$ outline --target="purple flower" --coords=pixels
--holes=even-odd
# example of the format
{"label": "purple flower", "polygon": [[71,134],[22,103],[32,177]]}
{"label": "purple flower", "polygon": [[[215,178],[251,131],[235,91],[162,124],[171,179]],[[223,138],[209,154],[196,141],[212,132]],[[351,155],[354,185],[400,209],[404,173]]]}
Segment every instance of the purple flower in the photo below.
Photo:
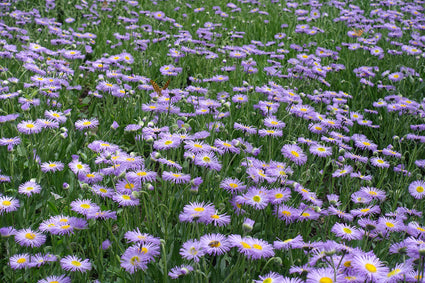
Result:
{"label": "purple flower", "polygon": [[16,231],[15,236],[15,240],[19,245],[27,247],[39,247],[44,244],[46,240],[46,236],[43,234],[33,231],[30,229],[22,229],[24,230],[20,230]]}
{"label": "purple flower", "polygon": [[65,275],[61,275],[59,276],[49,276],[44,279],[39,280],[37,283],[51,283],[55,282],[60,283],[71,283],[71,278]]}
{"label": "purple flower", "polygon": [[201,244],[206,253],[212,255],[221,255],[229,251],[231,247],[231,245],[226,236],[221,234],[205,234],[207,235],[203,235],[200,239]]}
{"label": "purple flower", "polygon": [[192,271],[193,271],[193,267],[189,265],[182,265],[180,266],[179,266],[172,268],[168,274],[172,279],[177,279],[180,277],[184,276],[188,274]]}
{"label": "purple flower", "polygon": [[205,255],[205,252],[202,245],[200,241],[190,240],[186,241],[188,242],[183,243],[182,247],[180,250],[180,255],[184,258],[190,260],[194,260],[195,262],[199,262],[200,258]]}
{"label": "purple flower", "polygon": [[11,257],[10,256],[9,263],[11,268],[15,270],[18,269],[23,269],[29,266],[30,260],[30,255],[28,254],[17,254]]}
{"label": "purple flower", "polygon": [[191,179],[191,176],[188,174],[184,174],[180,172],[176,173],[172,172],[164,171],[163,172],[162,176],[165,181],[169,181],[174,183],[179,184],[189,183]]}
{"label": "purple flower", "polygon": [[302,165],[306,163],[307,161],[307,157],[299,146],[290,144],[287,144],[282,147],[281,151],[284,157],[285,157],[294,162],[294,163],[298,165]]}
{"label": "purple flower", "polygon": [[71,210],[75,211],[78,213],[85,215],[87,215],[91,213],[97,212],[101,209],[100,208],[97,204],[92,203],[91,200],[87,199],[83,199],[83,200],[78,199],[76,200],[71,202],[70,207],[71,205]]}
{"label": "purple flower", "polygon": [[16,199],[12,197],[4,196],[0,196],[0,215],[4,214],[2,213],[4,212],[8,213],[14,211],[15,211],[20,207],[19,200]]}
{"label": "purple flower", "polygon": [[33,194],[37,194],[41,192],[41,187],[40,185],[33,181],[29,181],[22,184],[20,185],[18,191],[19,193],[27,195],[28,197],[32,195]]}
{"label": "purple flower", "polygon": [[76,120],[75,125],[76,129],[81,131],[87,129],[95,128],[99,125],[99,121],[95,118],[93,118],[89,120],[87,119]]}
{"label": "purple flower", "polygon": [[338,223],[337,223],[332,227],[331,231],[338,237],[340,237],[347,240],[359,240],[363,239],[364,231],[354,227],[349,226],[349,225]]}
{"label": "purple flower", "polygon": [[199,221],[203,219],[211,217],[209,216],[215,214],[215,208],[213,204],[206,204],[203,202],[199,203],[195,202],[184,206],[183,211],[180,213],[179,218],[180,222],[186,222]]}
{"label": "purple flower", "polygon": [[[425,195],[425,182],[421,180],[419,180],[411,182],[408,188],[410,194],[416,199],[422,199]],[[0,209],[1,207],[1,201],[0,203]]]}
{"label": "purple flower", "polygon": [[194,163],[197,165],[208,168],[212,170],[219,171],[221,170],[222,166],[219,162],[216,156],[211,152],[207,152],[205,153],[199,153],[195,155]]}
{"label": "purple flower", "polygon": [[63,270],[75,272],[76,271],[85,272],[91,270],[92,267],[90,262],[88,258],[83,260],[73,255],[68,255],[60,260],[60,264]]}
{"label": "purple flower", "polygon": [[43,127],[39,124],[30,120],[26,120],[28,121],[23,121],[18,124],[17,127],[18,131],[25,134],[32,134],[41,132],[42,128]]}
{"label": "purple flower", "polygon": [[374,157],[370,159],[372,165],[376,167],[383,168],[389,168],[390,164],[386,161],[383,159],[379,157]]}
{"label": "purple flower", "polygon": [[246,187],[240,180],[233,178],[225,178],[220,184],[220,188],[224,189],[224,190],[228,191],[233,194],[239,192],[243,191],[247,188]]}
{"label": "purple flower", "polygon": [[64,169],[64,165],[62,162],[58,161],[48,161],[50,162],[45,162],[41,164],[41,171],[45,173],[48,172],[52,172],[61,171]]}

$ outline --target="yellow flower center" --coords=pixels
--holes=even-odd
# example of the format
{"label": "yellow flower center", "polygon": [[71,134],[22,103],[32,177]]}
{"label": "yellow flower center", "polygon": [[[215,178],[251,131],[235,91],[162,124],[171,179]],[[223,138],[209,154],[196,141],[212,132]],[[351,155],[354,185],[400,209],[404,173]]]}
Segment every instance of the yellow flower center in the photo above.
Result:
{"label": "yellow flower center", "polygon": [[254,244],[253,247],[254,248],[258,250],[262,250],[263,249],[261,245]]}
{"label": "yellow flower center", "polygon": [[125,186],[126,189],[133,189],[134,188],[134,184],[127,183]]}
{"label": "yellow flower center", "polygon": [[392,228],[395,226],[394,224],[390,222],[386,222],[386,226]]}
{"label": "yellow flower center", "polygon": [[25,258],[21,258],[17,260],[17,263],[22,264],[26,262],[26,259]]}
{"label": "yellow flower center", "polygon": [[136,265],[140,260],[138,256],[134,256],[130,259],[130,263],[133,265]]}
{"label": "yellow flower center", "polygon": [[295,151],[291,151],[291,154],[295,156],[295,157],[299,157],[299,153]]}
{"label": "yellow flower center", "polygon": [[388,278],[393,276],[401,272],[401,269],[397,269],[399,268],[395,269],[388,273],[387,276]]}
{"label": "yellow flower center", "polygon": [[422,193],[424,191],[424,187],[420,186],[419,185],[416,189],[416,190],[418,193]]}
{"label": "yellow flower center", "polygon": [[208,163],[212,160],[207,156],[206,156],[202,158],[203,161]]}
{"label": "yellow flower center", "polygon": [[375,267],[373,264],[368,263],[366,264],[365,265],[366,270],[367,270],[372,273],[378,272],[377,271],[376,265]]}
{"label": "yellow flower center", "polygon": [[322,277],[319,281],[319,283],[333,283],[333,280],[331,278],[327,277]]}
{"label": "yellow flower center", "polygon": [[29,240],[32,240],[37,236],[33,233],[26,233],[25,236],[25,238]]}
{"label": "yellow flower center", "polygon": [[81,264],[79,261],[72,260],[74,261],[71,261],[71,264],[78,267],[82,265]]}
{"label": "yellow flower center", "polygon": [[195,210],[193,211],[200,212],[201,212],[205,210],[203,207],[197,207],[193,209]]}
{"label": "yellow flower center", "polygon": [[343,228],[343,231],[347,234],[351,234],[352,232],[352,230],[348,228]]}

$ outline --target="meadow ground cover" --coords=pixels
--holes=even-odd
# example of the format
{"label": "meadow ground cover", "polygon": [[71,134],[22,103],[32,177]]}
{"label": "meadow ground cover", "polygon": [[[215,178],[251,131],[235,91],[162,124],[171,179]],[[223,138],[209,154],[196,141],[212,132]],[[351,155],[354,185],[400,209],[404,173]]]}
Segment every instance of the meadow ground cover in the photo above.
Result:
{"label": "meadow ground cover", "polygon": [[2,1],[0,8],[0,282],[263,282],[306,283],[361,282],[425,282],[425,223],[424,219],[425,115],[424,91],[425,1],[313,1],[240,0],[231,1],[72,1]]}

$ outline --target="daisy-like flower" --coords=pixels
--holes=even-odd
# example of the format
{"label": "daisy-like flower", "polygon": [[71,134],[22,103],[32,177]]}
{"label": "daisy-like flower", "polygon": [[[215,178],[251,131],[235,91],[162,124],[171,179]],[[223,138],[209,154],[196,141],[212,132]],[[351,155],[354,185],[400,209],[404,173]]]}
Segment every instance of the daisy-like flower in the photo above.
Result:
{"label": "daisy-like flower", "polygon": [[297,145],[287,144],[282,147],[281,151],[284,156],[292,161],[296,164],[298,165],[302,165],[306,163],[307,159],[307,156],[303,153],[302,149],[298,146]]}
{"label": "daisy-like flower", "polygon": [[[425,195],[425,182],[420,180],[416,180],[418,181],[414,181],[409,185],[408,189],[410,194],[416,199],[422,199]],[[1,201],[0,203],[0,209],[1,207]]]}
{"label": "daisy-like flower", "polygon": [[392,232],[402,231],[406,228],[405,227],[404,223],[400,220],[396,218],[394,219],[386,217],[381,217],[378,219],[378,223],[377,228],[381,230],[386,230]]}
{"label": "daisy-like flower", "polygon": [[377,199],[382,201],[385,200],[386,196],[386,195],[385,191],[377,189],[378,188],[370,187],[361,187],[361,189],[360,191],[364,193],[374,199]]}
{"label": "daisy-like flower", "polygon": [[285,123],[279,120],[276,117],[272,116],[268,116],[264,121],[264,125],[271,128],[276,128],[278,129],[283,128],[287,125]]}
{"label": "daisy-like flower", "polygon": [[76,120],[75,125],[76,129],[81,131],[86,129],[95,128],[99,125],[99,123],[98,119],[94,118],[93,118],[89,120],[87,119]]}
{"label": "daisy-like flower", "polygon": [[374,205],[376,206],[371,206],[364,208],[354,209],[349,212],[354,216],[358,217],[362,217],[375,214],[379,214],[381,211],[379,207],[379,206]]}
{"label": "daisy-like flower", "polygon": [[413,270],[412,266],[406,263],[399,263],[387,273],[386,278],[387,276],[387,281],[384,282],[389,283],[393,283],[400,282],[404,281],[405,276],[413,271]]}
{"label": "daisy-like flower", "polygon": [[219,234],[205,234],[207,235],[203,235],[200,239],[201,244],[206,253],[212,255],[221,255],[229,251],[231,247],[230,243],[225,235]]}
{"label": "daisy-like flower", "polygon": [[281,220],[286,222],[286,224],[288,224],[293,222],[297,219],[297,215],[301,214],[300,213],[298,209],[288,206],[284,204],[281,204],[275,208],[275,215]]}
{"label": "daisy-like flower", "polygon": [[161,138],[161,139],[154,142],[153,147],[154,149],[159,150],[167,150],[172,148],[176,148],[180,146],[181,142],[180,138],[178,137],[172,136],[174,137],[169,137]]}
{"label": "daisy-like flower", "polygon": [[246,189],[246,185],[243,184],[240,180],[233,178],[225,178],[220,184],[220,188],[224,189],[224,190],[228,191],[233,194],[239,192],[240,192]]}
{"label": "daisy-like flower", "polygon": [[88,199],[84,199],[82,200],[78,199],[70,203],[71,209],[72,210],[81,214],[86,215],[100,211],[100,207],[96,204],[91,202],[92,201]]}
{"label": "daisy-like flower", "polygon": [[207,218],[214,214],[215,214],[215,208],[213,204],[206,204],[203,202],[199,203],[195,202],[184,206],[183,210],[180,214],[178,219],[182,222],[187,222],[198,221],[202,218],[203,219]]}
{"label": "daisy-like flower", "polygon": [[18,269],[23,269],[29,266],[30,260],[30,255],[28,254],[17,254],[11,257],[10,256],[9,263],[11,268],[15,270]]}
{"label": "daisy-like flower", "polygon": [[78,174],[78,177],[79,181],[85,183],[90,184],[94,184],[99,182],[102,181],[103,177],[100,173],[96,172],[91,172],[93,173],[82,174]]}
{"label": "daisy-like flower", "polygon": [[12,150],[14,146],[19,145],[21,143],[21,139],[19,137],[16,137],[12,138],[0,138],[0,146],[7,146],[7,148],[10,152]]}
{"label": "daisy-like flower", "polygon": [[340,237],[347,240],[359,240],[363,238],[364,232],[364,231],[348,225],[344,224],[337,223],[332,227],[331,231],[338,237]]}
{"label": "daisy-like flower", "polygon": [[254,259],[269,258],[274,256],[275,254],[273,250],[273,246],[265,241],[260,239],[252,238],[245,238],[246,240],[246,244],[250,246],[251,247],[247,253],[245,253],[248,258]]}
{"label": "daisy-like flower", "polygon": [[84,273],[85,272],[89,271],[92,267],[90,262],[88,258],[83,260],[73,255],[68,255],[60,260],[60,264],[62,268],[63,269],[67,271],[73,271],[71,272],[79,271]]}
{"label": "daisy-like flower", "polygon": [[136,230],[126,232],[124,236],[125,240],[126,238],[128,242],[135,243],[152,243],[156,245],[160,245],[160,239],[156,237],[154,237],[149,234],[140,232],[139,228],[134,229]]}
{"label": "daisy-like flower", "polygon": [[90,169],[89,165],[85,164],[81,162],[77,159],[75,159],[68,164],[68,165],[72,172],[77,175],[80,174],[86,174],[90,173]]}
{"label": "daisy-like flower", "polygon": [[[341,278],[342,278],[342,274],[335,275],[335,271],[331,268],[316,268],[318,269],[314,269],[309,272],[308,271],[306,283],[333,283],[340,282]],[[334,281],[335,276],[337,280]]]}
{"label": "daisy-like flower", "polygon": [[352,266],[359,274],[364,275],[370,280],[373,280],[373,282],[381,282],[385,280],[390,269],[384,265],[376,256],[369,254],[360,255],[354,256],[354,259],[352,261]]}
{"label": "daisy-like flower", "polygon": [[125,194],[115,193],[111,198],[121,206],[135,206],[139,205],[140,201],[139,199],[135,199],[132,195],[133,194]]}
{"label": "daisy-like flower", "polygon": [[184,149],[188,151],[190,151],[196,154],[197,153],[207,152],[211,151],[211,146],[201,141],[197,141],[187,140],[185,142]]}
{"label": "daisy-like flower", "polygon": [[65,275],[62,275],[58,276],[49,276],[45,278],[38,281],[37,283],[71,283],[71,278]]}
{"label": "daisy-like flower", "polygon": [[189,174],[177,173],[165,171],[164,170],[162,176],[165,181],[169,181],[178,184],[182,184],[189,183],[191,179],[191,177]]}
{"label": "daisy-like flower", "polygon": [[114,190],[110,188],[105,187],[98,185],[94,185],[91,187],[93,192],[94,193],[101,196],[103,198],[107,197],[110,198],[113,196]]}
{"label": "daisy-like flower", "polygon": [[268,192],[267,190],[262,188],[260,189],[254,187],[250,187],[252,188],[249,188],[248,192],[243,195],[244,200],[245,199],[244,203],[253,207],[260,210],[266,208],[269,203],[269,199]]}
{"label": "daisy-like flower", "polygon": [[34,231],[30,229],[22,229],[24,230],[20,230],[16,231],[15,236],[15,240],[19,245],[27,247],[39,247],[44,244],[46,240],[46,236],[44,234]]}
{"label": "daisy-like flower", "polygon": [[41,164],[41,171],[45,173],[48,172],[52,172],[61,171],[64,169],[64,165],[62,162],[58,161],[48,161],[50,162],[45,162]]}
{"label": "daisy-like flower", "polygon": [[269,191],[268,196],[269,194],[269,200],[271,204],[279,204],[290,199],[291,194],[291,190],[288,188],[276,188],[278,189],[273,189]]}
{"label": "daisy-like flower", "polygon": [[151,182],[155,181],[157,174],[156,172],[152,171],[148,171],[144,169],[141,169],[133,172],[129,172],[126,176],[129,181],[134,183],[143,182]]}
{"label": "daisy-like flower", "polygon": [[18,191],[19,193],[27,195],[28,197],[32,195],[32,194],[36,194],[40,193],[42,188],[41,187],[40,185],[33,181],[29,181],[22,184],[20,185]]}
{"label": "daisy-like flower", "polygon": [[14,211],[15,211],[20,207],[19,200],[16,199],[12,197],[4,196],[0,196],[0,214],[1,216],[4,212],[8,213]]}
{"label": "daisy-like flower", "polygon": [[274,241],[273,245],[275,249],[286,250],[298,248],[300,248],[305,244],[301,235],[298,235],[294,238],[290,238],[283,241]]}
{"label": "daisy-like flower", "polygon": [[380,168],[389,168],[390,164],[386,161],[383,159],[379,157],[374,157],[370,159],[372,165]]}
{"label": "daisy-like flower", "polygon": [[[233,142],[227,141],[223,141],[219,139],[217,139],[214,141],[214,145],[218,148],[222,150],[224,150],[224,152],[229,152],[238,154],[240,153],[240,149],[234,146]],[[236,142],[238,142],[237,140]]]}
{"label": "daisy-like flower", "polygon": [[197,165],[208,168],[212,170],[219,171],[221,170],[222,166],[219,162],[217,158],[214,154],[213,152],[208,152],[204,153],[200,153],[195,155],[194,163]]}
{"label": "daisy-like flower", "polygon": [[225,214],[219,214],[217,210],[216,212],[209,215],[210,216],[205,216],[201,217],[199,221],[208,224],[213,223],[215,227],[216,226],[225,226],[229,224],[231,220],[230,216],[229,216]]}
{"label": "daisy-like flower", "polygon": [[46,110],[44,114],[47,119],[51,119],[60,123],[60,124],[65,123],[67,119],[65,115],[64,117],[64,113],[58,111],[50,110]]}
{"label": "daisy-like flower", "polygon": [[340,169],[338,169],[334,172],[332,173],[332,177],[339,177],[344,176],[351,173],[353,170],[353,168],[349,165],[344,165],[344,167]]}
{"label": "daisy-like flower", "polygon": [[205,252],[203,247],[200,241],[193,240],[189,240],[183,244],[181,249],[180,250],[180,255],[184,258],[189,260],[193,259],[195,262],[199,262],[200,258],[205,255]]}
{"label": "daisy-like flower", "polygon": [[125,270],[131,274],[139,270],[143,270],[147,269],[147,264],[149,261],[149,259],[146,254],[142,252],[140,248],[137,246],[133,246],[129,248],[128,248],[121,257],[121,264],[120,264]]}
{"label": "daisy-like flower", "polygon": [[186,264],[172,268],[168,274],[172,279],[176,279],[178,278],[186,275],[193,271],[193,267],[189,265],[184,265]]}
{"label": "daisy-like flower", "polygon": [[311,153],[314,155],[321,157],[327,157],[332,155],[332,149],[331,147],[323,146],[319,144],[312,144],[309,149],[310,153]]}
{"label": "daisy-like flower", "polygon": [[29,120],[25,121],[23,121],[18,124],[17,127],[18,131],[25,134],[32,134],[41,132],[42,128],[43,127],[39,124],[33,121]]}
{"label": "daisy-like flower", "polygon": [[[283,276],[275,272],[270,272],[265,275],[261,276],[259,276],[260,280],[253,280],[253,282],[258,283],[281,283],[285,282]],[[298,281],[301,282],[301,281],[302,280]]]}

